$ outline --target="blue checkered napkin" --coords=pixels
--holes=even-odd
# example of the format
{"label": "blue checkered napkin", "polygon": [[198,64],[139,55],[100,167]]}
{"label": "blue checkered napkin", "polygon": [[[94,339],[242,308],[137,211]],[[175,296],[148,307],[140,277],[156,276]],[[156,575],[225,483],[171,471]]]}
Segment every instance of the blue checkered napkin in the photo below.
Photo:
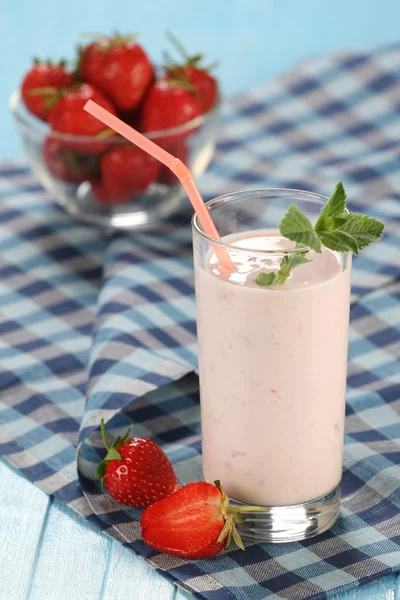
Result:
{"label": "blue checkered napkin", "polygon": [[[386,240],[367,250],[354,263],[354,291],[351,315],[349,379],[342,517],[330,532],[308,542],[279,545],[250,545],[245,553],[236,550],[209,561],[188,562],[154,552],[141,542],[138,511],[123,508],[101,493],[93,479],[93,467],[101,453],[98,426],[101,416],[108,420],[111,433],[118,434],[132,421],[135,434],[152,436],[168,452],[182,482],[201,477],[199,414],[194,327],[194,310],[188,215],[182,215],[151,235],[116,237],[107,245],[93,230],[74,224],[56,208],[23,168],[3,167],[0,215],[0,361],[2,365],[0,407],[0,451],[38,485],[60,498],[118,540],[129,545],[157,569],[199,597],[220,599],[323,598],[333,591],[341,591],[400,568],[400,414],[399,330],[400,210],[398,156],[400,133],[400,49],[371,54],[334,56],[310,62],[231,104],[226,110],[224,127],[215,161],[200,186],[208,198],[233,189],[266,186],[296,187],[329,193],[340,178],[345,182],[354,210],[361,210],[386,221]],[[79,437],[80,485],[76,476],[75,449]],[[95,304],[102,264],[105,269],[96,308]],[[85,399],[88,360],[90,373],[86,408]],[[89,343],[94,320],[92,350]]]}

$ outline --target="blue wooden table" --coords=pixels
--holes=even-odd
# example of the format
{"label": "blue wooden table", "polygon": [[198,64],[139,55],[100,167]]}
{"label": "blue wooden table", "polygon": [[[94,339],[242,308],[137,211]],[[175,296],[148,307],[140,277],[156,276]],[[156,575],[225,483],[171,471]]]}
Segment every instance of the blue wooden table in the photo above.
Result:
{"label": "blue wooden table", "polygon": [[[44,57],[71,56],[71,49],[81,31],[140,31],[140,39],[158,61],[165,46],[164,31],[169,28],[194,52],[205,49],[210,60],[221,59],[219,75],[227,97],[259,83],[294,64],[296,60],[322,52],[381,44],[386,45],[399,39],[400,2],[395,0],[338,0],[334,3],[318,0],[192,0],[177,4],[170,1],[124,0],[111,4],[105,0],[71,0],[67,3],[21,0],[4,0],[0,7],[0,41],[3,60],[0,82],[0,98],[3,109],[1,116],[0,158],[8,158],[20,155],[21,149],[5,106],[12,90],[16,88],[33,55]],[[0,555],[1,561],[0,600],[184,600],[190,596],[169,583],[126,549],[100,533],[88,523],[35,487],[0,460]],[[395,600],[399,598],[400,578],[394,576],[365,586],[347,597],[359,600],[375,599]]]}

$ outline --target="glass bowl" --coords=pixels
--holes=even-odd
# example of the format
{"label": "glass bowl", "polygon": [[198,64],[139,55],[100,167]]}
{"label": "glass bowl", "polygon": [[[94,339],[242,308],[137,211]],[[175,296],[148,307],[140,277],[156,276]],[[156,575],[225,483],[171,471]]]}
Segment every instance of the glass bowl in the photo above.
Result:
{"label": "glass bowl", "polygon": [[[34,173],[46,189],[51,192],[62,207],[74,217],[102,227],[132,230],[148,229],[156,222],[174,213],[188,200],[182,187],[175,176],[163,165],[150,168],[152,182],[143,190],[143,185],[131,180],[129,173],[121,177],[111,188],[121,189],[121,179],[124,192],[105,191],[100,176],[100,162],[105,153],[110,153],[119,147],[131,144],[117,135],[104,139],[62,134],[52,132],[48,125],[29,113],[22,100],[19,91],[15,91],[10,97],[10,109],[18,130],[26,156]],[[178,127],[157,132],[145,133],[149,138],[182,160],[196,177],[202,174],[210,163],[214,152],[220,112],[220,100],[212,110]],[[124,182],[124,176],[128,177],[129,181]]]}

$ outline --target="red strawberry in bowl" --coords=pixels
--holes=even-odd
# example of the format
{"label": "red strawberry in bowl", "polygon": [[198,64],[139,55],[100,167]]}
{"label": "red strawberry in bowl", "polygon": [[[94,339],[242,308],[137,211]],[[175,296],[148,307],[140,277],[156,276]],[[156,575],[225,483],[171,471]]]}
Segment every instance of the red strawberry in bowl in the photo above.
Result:
{"label": "red strawberry in bowl", "polygon": [[95,155],[82,155],[66,147],[59,140],[48,136],[43,143],[42,151],[44,160],[48,168],[53,175],[59,179],[68,183],[79,184],[86,180],[92,181],[98,178],[99,174],[99,157]]}
{"label": "red strawberry in bowl", "polygon": [[103,419],[101,425],[102,437],[107,450],[107,454],[104,460],[99,464],[96,474],[105,485],[108,493],[119,503],[142,508],[167,497],[177,489],[178,483],[172,465],[163,451],[155,442],[147,438],[129,438],[130,428],[123,437],[116,438],[111,447],[108,442]]}
{"label": "red strawberry in bowl", "polygon": [[[145,133],[162,131],[167,129],[179,127],[191,121],[202,114],[202,108],[193,88],[189,85],[177,81],[168,77],[164,77],[154,83],[145,98],[142,109],[140,119],[140,125],[141,131]],[[183,131],[178,134],[157,136],[157,141],[160,145],[174,141],[178,138],[182,139],[193,133],[193,128],[187,131]]]}
{"label": "red strawberry in bowl", "polygon": [[209,558],[219,553],[224,547],[229,548],[232,538],[238,547],[244,549],[240,536],[236,529],[236,523],[245,521],[245,513],[263,510],[259,507],[249,506],[231,506],[228,498],[221,488],[219,482],[211,483],[200,481],[185,485],[167,498],[152,505],[143,512],[141,517],[142,537],[146,544],[160,551],[176,556],[189,559]]}
{"label": "red strawberry in bowl", "polygon": [[100,162],[101,176],[101,182],[92,186],[95,197],[102,203],[111,204],[118,204],[127,202],[133,199],[142,193],[157,179],[160,169],[160,163],[150,156],[138,148],[131,144],[118,144],[106,151],[102,157]]}
{"label": "red strawberry in bowl", "polygon": [[37,117],[45,121],[47,120],[49,113],[59,98],[58,94],[59,90],[70,87],[74,82],[74,77],[65,68],[65,62],[61,60],[59,64],[54,64],[49,61],[43,62],[35,59],[35,64],[24,76],[21,86],[21,94],[24,102],[29,111]]}
{"label": "red strawberry in bowl", "polygon": [[207,67],[203,65],[203,55],[201,54],[190,56],[180,42],[169,32],[168,36],[181,55],[184,63],[171,63],[167,65],[167,73],[169,77],[176,81],[192,85],[196,91],[198,99],[204,112],[208,112],[216,104],[218,97],[218,85],[216,79],[210,74],[211,66]]}
{"label": "red strawberry in bowl", "polygon": [[96,86],[111,98],[118,111],[132,111],[138,106],[153,78],[153,67],[142,47],[134,41],[133,36],[121,36],[117,35],[112,37],[103,37],[80,50],[79,66],[78,68],[84,80]]}
{"label": "red strawberry in bowl", "polygon": [[107,146],[106,139],[114,135],[113,131],[104,127],[100,121],[83,110],[85,103],[90,99],[94,101],[113,114],[116,114],[115,108],[109,99],[105,97],[103,93],[90,84],[82,83],[64,91],[61,98],[50,112],[48,119],[52,131],[73,136],[88,136],[99,139],[97,141],[61,140],[65,146],[82,153],[98,153],[104,150]]}

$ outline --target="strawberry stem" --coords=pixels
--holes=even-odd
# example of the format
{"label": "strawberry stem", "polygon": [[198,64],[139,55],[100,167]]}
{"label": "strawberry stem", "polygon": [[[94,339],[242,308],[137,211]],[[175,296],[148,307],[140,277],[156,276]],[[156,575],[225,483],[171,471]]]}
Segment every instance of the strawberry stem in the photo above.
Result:
{"label": "strawberry stem", "polygon": [[114,130],[110,128],[106,128],[96,135],[96,138],[99,139],[103,140],[115,135],[115,131]]}
{"label": "strawberry stem", "polygon": [[240,506],[233,506],[229,505],[227,508],[227,513],[232,515],[236,514],[240,514],[248,512],[254,512],[265,511],[264,507],[248,505]]}
{"label": "strawberry stem", "polygon": [[104,422],[104,419],[101,419],[101,431],[103,442],[108,452],[110,450],[110,446],[107,437],[107,435]]}
{"label": "strawberry stem", "polygon": [[258,512],[267,510],[264,507],[247,505],[237,506],[233,506],[231,505],[228,497],[223,490],[220,481],[216,480],[214,484],[222,494],[222,515],[225,521],[224,526],[218,538],[218,542],[221,542],[225,540],[225,549],[229,549],[232,538],[240,549],[244,550],[244,546],[239,533],[236,528],[236,523],[240,523],[246,521],[246,516],[242,513],[251,512]]}
{"label": "strawberry stem", "polygon": [[118,436],[114,441],[110,447],[110,445],[108,440],[104,422],[104,419],[101,419],[101,433],[104,445],[107,451],[105,458],[100,462],[96,470],[96,475],[100,480],[102,489],[103,487],[104,477],[107,463],[112,460],[121,460],[122,457],[118,451],[118,448],[127,441],[130,433],[131,427],[129,427],[124,436]]}
{"label": "strawberry stem", "polygon": [[41,87],[30,89],[29,94],[33,96],[40,95],[40,96],[51,95],[57,94],[58,90],[57,88],[49,86],[44,86],[46,87]]}
{"label": "strawberry stem", "polygon": [[165,33],[165,34],[167,38],[173,45],[174,46],[185,61],[190,61],[190,56],[187,51],[185,47],[183,45],[174,34],[168,30]]}

